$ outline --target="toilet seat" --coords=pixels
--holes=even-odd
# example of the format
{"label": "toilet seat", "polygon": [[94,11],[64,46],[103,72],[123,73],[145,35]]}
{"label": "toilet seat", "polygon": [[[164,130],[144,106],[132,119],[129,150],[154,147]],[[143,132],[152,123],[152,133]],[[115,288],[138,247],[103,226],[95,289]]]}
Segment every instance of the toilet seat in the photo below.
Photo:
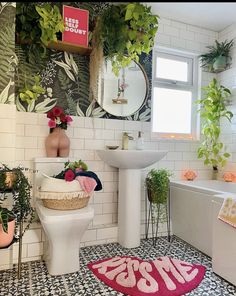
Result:
{"label": "toilet seat", "polygon": [[37,200],[36,205],[38,215],[41,221],[45,223],[50,222],[56,222],[68,220],[86,219],[91,218],[92,220],[94,213],[94,209],[88,206],[80,209],[72,210],[56,210],[47,208],[43,205],[41,200]]}

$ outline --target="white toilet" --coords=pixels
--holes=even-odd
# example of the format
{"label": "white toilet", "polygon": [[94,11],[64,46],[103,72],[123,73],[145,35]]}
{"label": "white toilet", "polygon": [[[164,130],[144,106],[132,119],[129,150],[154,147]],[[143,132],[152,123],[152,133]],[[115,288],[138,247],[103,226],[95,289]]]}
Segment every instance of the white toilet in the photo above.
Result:
{"label": "white toilet", "polygon": [[[50,275],[60,275],[75,272],[79,270],[79,250],[81,238],[94,216],[94,209],[88,206],[81,209],[73,210],[55,210],[44,207],[41,201],[34,199],[35,207],[43,228],[47,237],[47,241],[44,245],[44,258]],[[34,168],[38,171],[35,175],[34,190],[40,185],[42,178],[41,172],[48,175],[52,175],[60,172],[64,166],[64,162],[68,161],[68,159],[62,158],[35,158],[34,163]]]}

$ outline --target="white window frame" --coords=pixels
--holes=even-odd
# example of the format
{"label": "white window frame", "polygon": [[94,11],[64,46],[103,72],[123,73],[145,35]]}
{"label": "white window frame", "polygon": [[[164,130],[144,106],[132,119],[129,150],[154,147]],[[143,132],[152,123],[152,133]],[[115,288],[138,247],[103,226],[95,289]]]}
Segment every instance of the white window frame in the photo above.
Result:
{"label": "white window frame", "polygon": [[[197,113],[197,105],[193,102],[199,98],[200,92],[200,86],[198,81],[200,81],[199,72],[200,74],[199,67],[200,67],[198,57],[196,54],[193,54],[176,50],[168,49],[157,48],[153,50],[153,59],[152,66],[153,64],[152,85],[152,112],[151,117],[152,133],[152,138],[167,139],[195,140],[199,140],[199,122],[200,124],[199,116]],[[191,123],[191,133],[162,133],[153,131],[153,113],[154,111],[153,106],[154,96],[153,98],[154,91],[154,87],[181,90],[191,91],[192,93]],[[187,82],[180,81],[160,78],[156,78],[156,57],[158,56],[170,59],[182,61],[186,61],[189,65],[188,70],[188,78]]]}

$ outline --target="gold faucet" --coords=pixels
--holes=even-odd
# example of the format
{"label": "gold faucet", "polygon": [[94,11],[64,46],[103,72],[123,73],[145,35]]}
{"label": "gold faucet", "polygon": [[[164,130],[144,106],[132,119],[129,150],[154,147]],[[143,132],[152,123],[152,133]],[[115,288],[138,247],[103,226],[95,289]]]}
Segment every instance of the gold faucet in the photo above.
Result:
{"label": "gold faucet", "polygon": [[127,132],[123,132],[122,137],[122,150],[128,150],[128,146],[129,140],[133,140],[135,139],[131,136],[129,136],[129,135]]}

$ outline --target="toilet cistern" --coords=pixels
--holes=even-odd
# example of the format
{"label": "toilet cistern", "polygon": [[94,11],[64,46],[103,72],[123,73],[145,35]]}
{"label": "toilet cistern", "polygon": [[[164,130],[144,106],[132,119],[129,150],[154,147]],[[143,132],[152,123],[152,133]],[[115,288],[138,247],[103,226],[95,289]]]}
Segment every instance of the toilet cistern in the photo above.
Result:
{"label": "toilet cistern", "polygon": [[128,132],[123,132],[122,135],[122,150],[128,150],[129,139],[130,140],[134,140],[134,137],[130,136]]}

